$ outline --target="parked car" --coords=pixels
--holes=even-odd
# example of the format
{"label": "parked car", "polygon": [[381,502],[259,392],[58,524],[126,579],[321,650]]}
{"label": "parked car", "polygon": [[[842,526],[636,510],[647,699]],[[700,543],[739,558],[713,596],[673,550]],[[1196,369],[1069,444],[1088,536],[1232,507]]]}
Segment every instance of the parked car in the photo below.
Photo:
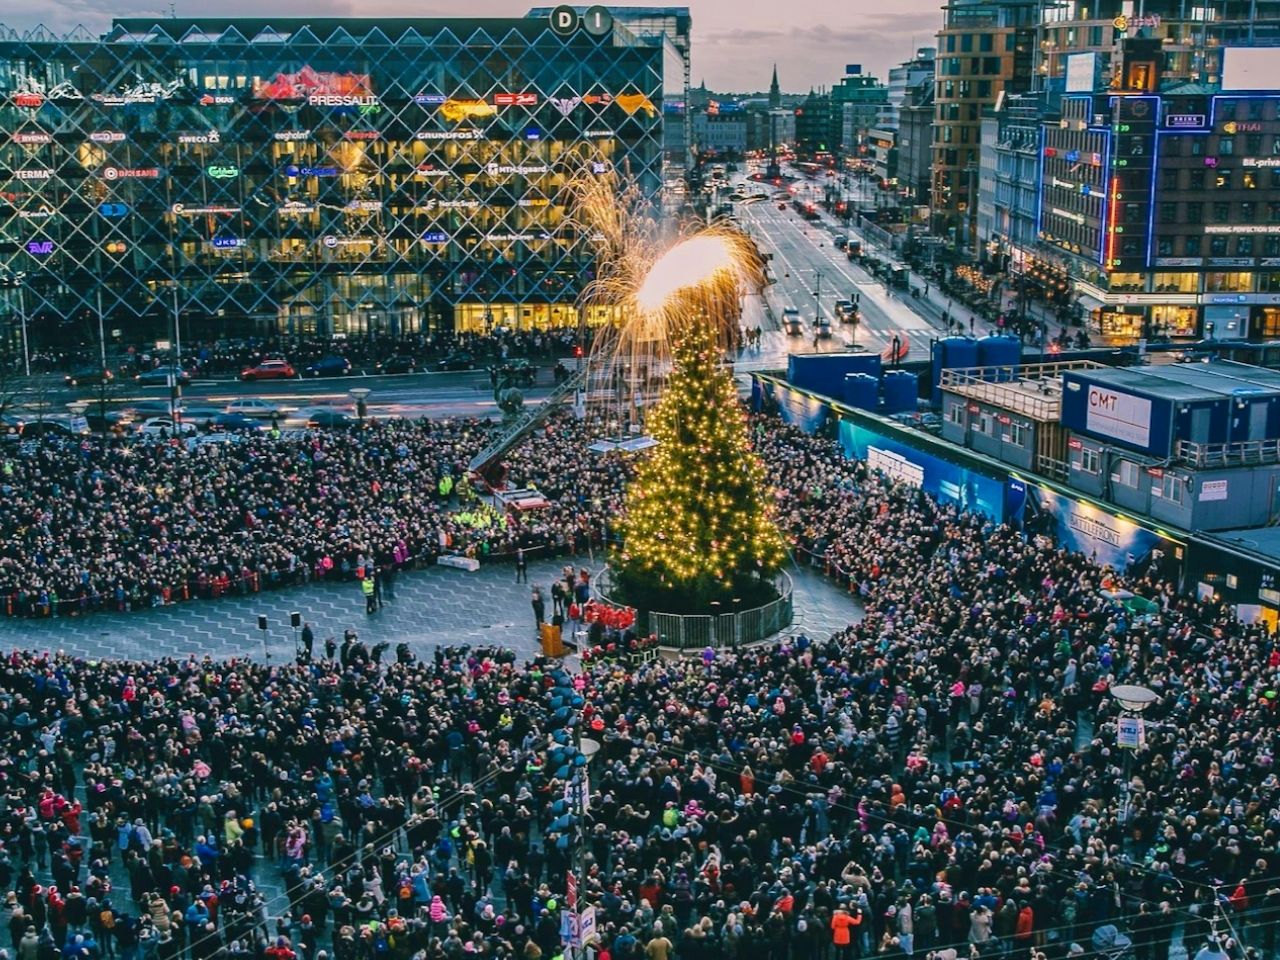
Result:
{"label": "parked car", "polygon": [[240,379],[244,381],[250,381],[274,379],[292,379],[297,376],[294,368],[284,359],[265,359],[256,365],[243,370],[240,375]]}
{"label": "parked car", "polygon": [[48,418],[26,422],[22,425],[21,436],[22,441],[39,439],[45,437],[68,438],[75,435],[70,426],[69,418],[61,417],[57,418]]}
{"label": "parked car", "polygon": [[257,398],[242,398],[231,402],[225,408],[225,413],[229,414],[266,419],[282,415],[282,409],[277,405],[265,400]]}
{"label": "parked car", "polygon": [[336,355],[327,355],[306,368],[306,375],[312,377],[330,377],[345,376],[350,374],[352,367],[351,363],[347,358]]}
{"label": "parked car", "polygon": [[152,417],[143,422],[138,429],[138,433],[149,436],[161,436],[194,435],[199,432],[196,424],[187,421],[179,420],[177,424],[168,417]]}
{"label": "parked car", "polygon": [[315,410],[306,422],[308,428],[315,429],[319,428],[326,429],[345,429],[356,425],[358,420],[339,410]]}
{"label": "parked car", "polygon": [[66,385],[72,387],[80,386],[99,385],[112,382],[115,378],[111,370],[94,367],[80,370],[67,374],[64,378]]}
{"label": "parked car", "polygon": [[799,310],[793,307],[788,307],[783,310],[782,325],[783,331],[789,336],[799,336],[803,332],[801,319]]}
{"label": "parked car", "polygon": [[[141,372],[134,377],[134,383],[139,386],[168,386],[170,374],[175,372],[168,367],[159,367]],[[185,386],[189,385],[191,378],[188,371],[180,369],[175,373],[178,386]]]}
{"label": "parked car", "polygon": [[377,373],[389,375],[414,373],[422,368],[420,363],[412,356],[395,356],[377,364]]}
{"label": "parked car", "polygon": [[217,431],[230,431],[259,430],[263,427],[260,421],[252,417],[236,413],[221,413],[212,418],[209,424],[209,429]]}
{"label": "parked car", "polygon": [[437,370],[444,371],[470,370],[475,368],[475,358],[469,351],[459,350],[450,353],[436,363]]}

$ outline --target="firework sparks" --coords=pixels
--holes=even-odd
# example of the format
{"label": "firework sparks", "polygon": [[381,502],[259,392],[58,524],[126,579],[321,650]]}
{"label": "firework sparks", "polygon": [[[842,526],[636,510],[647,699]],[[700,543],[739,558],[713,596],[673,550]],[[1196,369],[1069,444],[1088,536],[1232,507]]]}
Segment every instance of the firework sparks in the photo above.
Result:
{"label": "firework sparks", "polygon": [[607,314],[611,321],[596,334],[590,361],[593,379],[637,402],[637,394],[650,394],[671,363],[675,344],[692,323],[709,325],[722,347],[729,348],[737,341],[743,296],[758,291],[764,284],[764,265],[752,240],[727,222],[685,224],[663,231],[655,220],[644,213],[635,189],[620,187],[615,177],[585,176],[572,182],[576,226],[595,240],[598,254],[596,278],[585,289],[581,306],[596,315]]}

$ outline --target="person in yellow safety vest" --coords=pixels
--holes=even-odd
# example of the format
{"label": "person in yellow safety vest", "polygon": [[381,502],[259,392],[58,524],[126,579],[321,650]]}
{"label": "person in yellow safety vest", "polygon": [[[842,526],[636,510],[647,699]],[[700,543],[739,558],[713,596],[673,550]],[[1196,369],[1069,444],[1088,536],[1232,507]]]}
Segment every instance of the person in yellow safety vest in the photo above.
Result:
{"label": "person in yellow safety vest", "polygon": [[366,610],[367,614],[373,614],[376,610],[375,583],[372,576],[366,575],[361,582],[361,587],[366,603]]}
{"label": "person in yellow safety vest", "polygon": [[454,485],[453,477],[447,474],[441,478],[438,487],[441,499],[448,500],[452,493]]}

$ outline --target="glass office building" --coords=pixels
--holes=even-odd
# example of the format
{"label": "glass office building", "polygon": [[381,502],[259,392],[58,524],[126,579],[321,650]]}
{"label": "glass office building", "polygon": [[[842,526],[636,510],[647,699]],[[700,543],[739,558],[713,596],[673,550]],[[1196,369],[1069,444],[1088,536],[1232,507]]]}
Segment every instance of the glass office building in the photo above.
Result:
{"label": "glass office building", "polygon": [[125,343],[167,338],[178,314],[184,339],[274,333],[364,336],[503,324],[525,328],[576,324],[575,299],[592,274],[592,239],[570,228],[563,187],[574,172],[620,170],[656,203],[663,185],[663,98],[683,85],[679,53],[662,37],[638,36],[597,8],[595,17],[464,20],[281,19],[116,20],[109,35],[55,37],[42,30],[0,42],[0,311],[8,331],[24,316],[34,341],[96,339],[100,323],[108,337]]}

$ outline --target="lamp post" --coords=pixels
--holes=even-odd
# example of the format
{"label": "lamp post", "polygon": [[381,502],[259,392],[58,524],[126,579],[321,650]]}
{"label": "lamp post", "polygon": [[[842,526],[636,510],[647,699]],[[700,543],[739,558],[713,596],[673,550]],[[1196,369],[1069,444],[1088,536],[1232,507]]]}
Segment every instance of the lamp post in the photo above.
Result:
{"label": "lamp post", "polygon": [[364,427],[367,414],[367,398],[371,392],[371,388],[353,388],[348,391],[354,401],[360,428]]}
{"label": "lamp post", "polygon": [[1129,793],[1130,789],[1132,754],[1142,746],[1144,739],[1144,733],[1141,714],[1159,699],[1156,692],[1144,686],[1123,684],[1110,687],[1109,693],[1119,705],[1122,711],[1117,730],[1117,746],[1124,751],[1124,774],[1121,797],[1120,823],[1127,824],[1130,816]]}

